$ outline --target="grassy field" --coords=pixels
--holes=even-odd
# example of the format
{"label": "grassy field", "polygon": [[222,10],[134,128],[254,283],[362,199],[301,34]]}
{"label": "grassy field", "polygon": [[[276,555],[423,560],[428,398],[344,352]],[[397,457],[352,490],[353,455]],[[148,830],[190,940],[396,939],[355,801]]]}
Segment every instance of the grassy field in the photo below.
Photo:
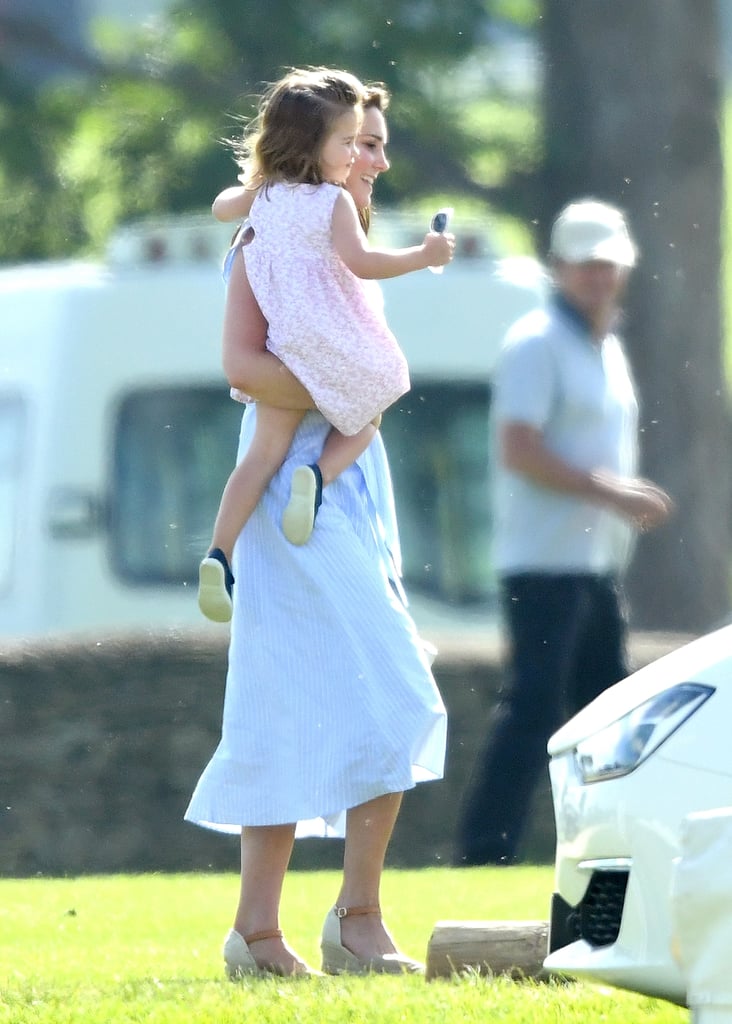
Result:
{"label": "grassy field", "polygon": [[[587,1024],[590,1020],[611,1024],[680,1024],[689,1018],[687,1012],[663,1002],[581,983],[571,985],[523,983],[474,976],[428,982],[420,977],[329,978],[300,981],[269,979],[230,984],[223,975],[219,946],[230,923],[237,892],[235,875],[198,875],[92,877],[80,879],[0,880],[0,1022],[18,1024],[114,1024],[188,1022],[280,1024],[346,1022],[350,1024],[443,1024],[447,1021],[518,1024]],[[546,919],[552,880],[550,868],[519,867],[506,869],[387,871],[381,898],[390,926],[406,952],[423,960],[434,924],[440,919]],[[336,895],[338,876],[331,872],[301,872],[288,876],[283,903],[283,925],[292,944],[311,962],[318,965],[318,938],[323,915]]]}

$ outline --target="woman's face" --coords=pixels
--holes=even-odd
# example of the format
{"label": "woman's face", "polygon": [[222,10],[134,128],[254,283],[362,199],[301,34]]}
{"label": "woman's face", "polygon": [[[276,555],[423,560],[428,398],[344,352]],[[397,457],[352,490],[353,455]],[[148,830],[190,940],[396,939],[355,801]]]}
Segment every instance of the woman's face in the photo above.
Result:
{"label": "woman's face", "polygon": [[386,123],[382,111],[373,106],[365,108],[362,123],[357,142],[359,152],[354,161],[345,185],[353,198],[357,208],[364,209],[370,206],[374,182],[380,173],[389,169],[390,165],[385,153],[388,140]]}

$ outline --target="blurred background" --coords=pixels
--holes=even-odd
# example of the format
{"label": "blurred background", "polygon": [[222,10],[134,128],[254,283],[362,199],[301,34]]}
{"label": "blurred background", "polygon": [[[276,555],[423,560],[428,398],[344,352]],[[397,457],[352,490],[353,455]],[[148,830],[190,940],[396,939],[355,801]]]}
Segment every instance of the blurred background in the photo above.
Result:
{"label": "blurred background", "polygon": [[[396,863],[440,863],[448,856],[455,809],[500,680],[491,560],[489,411],[493,360],[506,326],[547,294],[542,262],[549,223],[566,200],[593,194],[626,210],[642,255],[631,282],[623,331],[640,390],[644,470],[674,496],[678,510],[670,524],[640,540],[629,583],[636,664],[730,618],[730,342],[729,85],[732,68],[732,0],[301,0],[0,0],[0,770],[4,872],[18,874],[229,866],[234,847],[180,822],[192,785],[217,739],[226,662],[226,628],[202,621],[195,599],[196,568],[208,542],[219,495],[234,459],[241,408],[230,400],[219,360],[224,292],[219,269],[231,229],[213,224],[209,203],[237,173],[223,139],[232,135],[264,85],[291,65],[333,64],[389,86],[390,172],[377,181],[373,230],[391,243],[420,239],[436,207],[454,205],[459,254],[443,275],[415,274],[383,284],[388,318],[410,361],[412,390],[384,419],[383,430],[393,472],[408,592],[421,631],[441,648],[434,668],[452,720],[446,779],[409,797],[393,849]],[[553,853],[551,812],[545,791],[527,854],[548,861]],[[644,631],[675,633],[666,646],[636,647]]]}
{"label": "blurred background", "polygon": [[[492,354],[508,321],[542,295],[541,260],[549,224],[564,201],[595,194],[626,209],[643,255],[628,296],[625,334],[642,399],[644,469],[677,500],[678,512],[669,526],[641,540],[629,584],[636,628],[700,631],[727,619],[730,603],[730,465],[727,218],[725,195],[727,98],[732,59],[732,0],[420,0],[296,0],[200,0],[196,4],[151,0],[0,0],[0,495],[0,592],[16,612],[0,610],[0,634],[130,622],[118,601],[87,593],[97,614],[74,620],[68,596],[59,612],[39,614],[52,597],[13,592],[23,559],[26,574],[40,540],[22,539],[38,504],[39,537],[54,538],[86,573],[104,572],[134,599],[144,622],[183,621],[181,601],[168,615],[160,588],[189,589],[235,447],[239,409],[229,403],[217,360],[222,294],[216,266],[226,235],[216,235],[208,290],[199,292],[180,267],[164,300],[143,275],[117,289],[87,331],[82,306],[128,264],[160,263],[197,230],[188,263],[207,259],[211,200],[237,173],[224,140],[252,112],[256,95],[288,65],[328,64],[386,83],[394,96],[388,112],[392,169],[377,183],[375,227],[421,232],[437,205],[453,204],[463,248],[418,330],[424,335],[436,320],[454,330],[457,351],[422,367],[419,336],[409,337],[426,305],[419,295],[386,288],[387,313],[412,362],[414,386],[406,401],[388,415],[384,429],[395,477],[407,582],[429,624],[452,611],[462,623],[486,627],[491,607],[488,413]],[[196,326],[208,360],[209,392],[182,390],[183,379],[158,380],[151,365],[142,383],[122,389],[124,373],[145,362],[152,347],[191,322],[193,296],[210,314]],[[76,418],[47,425],[56,438],[73,433],[74,456],[62,472],[60,455],[37,485],[24,481],[41,415],[61,389]],[[93,334],[96,355],[62,355],[51,347],[63,335],[81,345],[83,331]],[[18,266],[69,264],[66,280],[18,277]],[[47,392],[25,402],[19,361],[28,367],[34,380],[48,376]],[[119,384],[106,407],[91,411],[103,375]],[[83,449],[96,434],[103,451],[85,477]],[[109,270],[79,297],[80,279],[100,265]],[[48,311],[73,292],[64,318]],[[145,322],[155,321],[156,341],[144,340]],[[72,363],[77,370],[68,384],[61,373]],[[21,617],[23,599],[36,610]],[[144,520],[147,542],[134,531]],[[58,571],[56,593],[69,573]],[[43,326],[29,326],[44,309]]]}

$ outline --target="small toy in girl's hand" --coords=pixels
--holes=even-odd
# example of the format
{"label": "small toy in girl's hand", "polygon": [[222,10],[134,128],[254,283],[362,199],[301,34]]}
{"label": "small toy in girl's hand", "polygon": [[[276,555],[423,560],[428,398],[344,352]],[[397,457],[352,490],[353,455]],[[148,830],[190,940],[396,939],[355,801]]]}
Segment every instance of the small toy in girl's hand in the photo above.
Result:
{"label": "small toy in girl's hand", "polygon": [[[430,230],[439,233],[445,232],[449,226],[452,215],[455,209],[451,207],[441,208],[433,217],[430,226]],[[440,274],[445,270],[443,266],[429,268],[432,273]]]}

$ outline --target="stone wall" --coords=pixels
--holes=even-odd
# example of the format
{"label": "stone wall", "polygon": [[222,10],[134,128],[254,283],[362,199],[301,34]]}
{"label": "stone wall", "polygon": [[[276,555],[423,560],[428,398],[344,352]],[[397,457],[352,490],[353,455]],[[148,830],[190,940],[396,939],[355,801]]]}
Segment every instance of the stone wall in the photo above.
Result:
{"label": "stone wall", "polygon": [[[64,875],[125,871],[234,870],[238,868],[238,840],[191,826],[181,820],[193,786],[218,741],[226,661],[226,637],[224,632],[141,633],[89,639],[12,642],[0,645],[0,874],[5,876]],[[459,799],[474,755],[484,735],[500,677],[499,651],[476,637],[458,644],[436,637],[440,648],[434,671],[450,715],[447,771],[443,781],[421,785],[406,795],[389,854],[389,865],[408,867],[449,863],[452,837]],[[531,831],[523,855],[533,862],[551,862],[554,839],[548,781],[537,795]],[[293,867],[337,867],[343,850],[341,842],[307,839],[296,843]],[[679,645],[685,637],[648,637],[634,639],[634,663],[640,665]]]}

